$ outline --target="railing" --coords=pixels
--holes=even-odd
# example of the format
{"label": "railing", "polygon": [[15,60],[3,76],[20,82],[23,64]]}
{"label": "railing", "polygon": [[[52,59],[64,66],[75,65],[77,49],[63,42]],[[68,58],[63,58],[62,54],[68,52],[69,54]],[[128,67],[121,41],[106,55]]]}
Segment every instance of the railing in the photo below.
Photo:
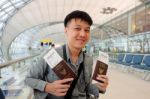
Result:
{"label": "railing", "polygon": [[4,94],[6,99],[32,99],[33,97],[32,89],[25,85],[24,82],[25,75],[27,74],[28,67],[32,64],[37,62],[38,61],[38,57],[39,55],[40,54],[26,57],[13,60],[0,64],[0,88],[2,89],[3,93]]}
{"label": "railing", "polygon": [[10,66],[12,64],[18,63],[18,62],[30,59],[39,55],[38,53],[38,55],[30,56],[18,59],[13,60],[0,64],[0,69],[6,67]]}

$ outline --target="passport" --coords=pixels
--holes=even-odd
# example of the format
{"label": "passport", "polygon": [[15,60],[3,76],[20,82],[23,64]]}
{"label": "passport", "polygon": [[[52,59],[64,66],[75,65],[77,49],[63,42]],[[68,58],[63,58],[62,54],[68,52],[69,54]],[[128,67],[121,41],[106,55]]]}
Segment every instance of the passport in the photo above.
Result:
{"label": "passport", "polygon": [[76,75],[68,65],[65,60],[63,60],[60,62],[52,69],[60,79],[73,78],[77,77],[76,76]]}
{"label": "passport", "polygon": [[74,72],[67,63],[57,52],[54,48],[51,48],[48,53],[44,56],[44,59],[50,67],[60,79],[73,78],[77,77],[76,76],[76,74]]}
{"label": "passport", "polygon": [[99,50],[99,55],[93,65],[93,70],[92,75],[93,73],[92,78],[92,83],[103,82],[101,81],[96,79],[96,78],[98,74],[101,75],[106,75],[107,74],[108,64],[109,57],[107,53],[100,51]]}
{"label": "passport", "polygon": [[96,79],[96,78],[98,74],[101,75],[106,75],[108,67],[108,64],[105,63],[98,60],[97,60],[95,68],[92,79],[98,81],[99,82],[103,82]]}

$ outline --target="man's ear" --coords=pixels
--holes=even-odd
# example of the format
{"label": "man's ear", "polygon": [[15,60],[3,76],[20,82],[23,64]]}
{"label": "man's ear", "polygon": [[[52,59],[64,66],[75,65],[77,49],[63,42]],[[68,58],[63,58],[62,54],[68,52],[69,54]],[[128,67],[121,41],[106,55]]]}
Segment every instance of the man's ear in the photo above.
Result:
{"label": "man's ear", "polygon": [[66,26],[64,30],[66,35],[66,32],[67,34],[68,29]]}

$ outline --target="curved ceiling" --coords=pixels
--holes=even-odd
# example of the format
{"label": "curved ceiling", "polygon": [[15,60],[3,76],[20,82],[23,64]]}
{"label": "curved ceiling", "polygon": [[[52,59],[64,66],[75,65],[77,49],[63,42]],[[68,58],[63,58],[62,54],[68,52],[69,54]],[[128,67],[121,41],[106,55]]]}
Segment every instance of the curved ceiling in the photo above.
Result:
{"label": "curved ceiling", "polygon": [[[14,16],[11,16],[4,29],[5,29],[2,39],[5,46],[7,48],[14,38],[15,37],[20,33],[30,28],[40,24],[58,22],[63,22],[65,16],[69,13],[74,10],[83,10],[90,14],[94,22],[94,24],[102,24],[111,19],[141,4],[140,0],[123,0],[125,1],[119,0],[74,0],[29,0],[1,0],[0,3],[0,4],[5,1],[15,8],[13,2],[24,2],[24,5],[26,5],[19,10],[16,6],[17,12],[18,13],[14,12]],[[59,30],[59,28],[59,26],[55,25],[55,28],[52,29],[58,30],[60,31],[57,32],[62,32],[65,30],[61,29]],[[103,13],[109,11],[111,8],[115,11],[110,13]],[[45,29],[44,32],[49,33],[49,29]],[[31,1],[33,2],[28,3],[26,2]],[[44,34],[47,35],[49,34]]]}
{"label": "curved ceiling", "polygon": [[[51,41],[55,44],[59,43],[60,44],[65,42],[66,41],[65,38],[64,32],[62,31],[64,28],[63,23],[59,23],[59,24],[50,25],[40,30],[39,33],[38,33],[35,35],[34,36],[32,39],[34,41],[40,40],[39,41],[43,39],[48,39],[46,38],[51,39]],[[56,28],[57,26],[57,30]]]}
{"label": "curved ceiling", "polygon": [[[141,2],[138,0],[124,0],[126,1],[119,0],[115,0],[115,3],[114,0],[33,0],[32,2],[28,4],[16,13],[11,19],[8,23],[5,29],[4,39],[8,36],[7,34],[11,35],[10,42],[14,35],[17,35],[17,33],[20,33],[25,30],[36,25],[49,22],[54,22],[63,21],[65,16],[69,13],[74,10],[83,10],[89,13],[93,19],[94,23],[97,24],[101,24],[112,18],[125,12],[140,4]],[[109,7],[111,7],[117,9],[114,13],[110,14],[106,14],[102,13],[104,8],[105,9]],[[24,0],[22,1],[26,1],[28,0]],[[17,0],[13,0],[15,1]]]}

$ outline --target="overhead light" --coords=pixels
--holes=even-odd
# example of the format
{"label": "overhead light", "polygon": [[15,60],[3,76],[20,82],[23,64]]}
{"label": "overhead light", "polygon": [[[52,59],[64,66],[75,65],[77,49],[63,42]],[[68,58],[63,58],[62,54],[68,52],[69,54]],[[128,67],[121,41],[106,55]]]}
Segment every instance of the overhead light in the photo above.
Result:
{"label": "overhead light", "polygon": [[105,7],[107,8],[102,8],[102,9],[101,13],[104,14],[111,14],[115,11],[117,11],[117,9],[115,8],[109,7]]}

